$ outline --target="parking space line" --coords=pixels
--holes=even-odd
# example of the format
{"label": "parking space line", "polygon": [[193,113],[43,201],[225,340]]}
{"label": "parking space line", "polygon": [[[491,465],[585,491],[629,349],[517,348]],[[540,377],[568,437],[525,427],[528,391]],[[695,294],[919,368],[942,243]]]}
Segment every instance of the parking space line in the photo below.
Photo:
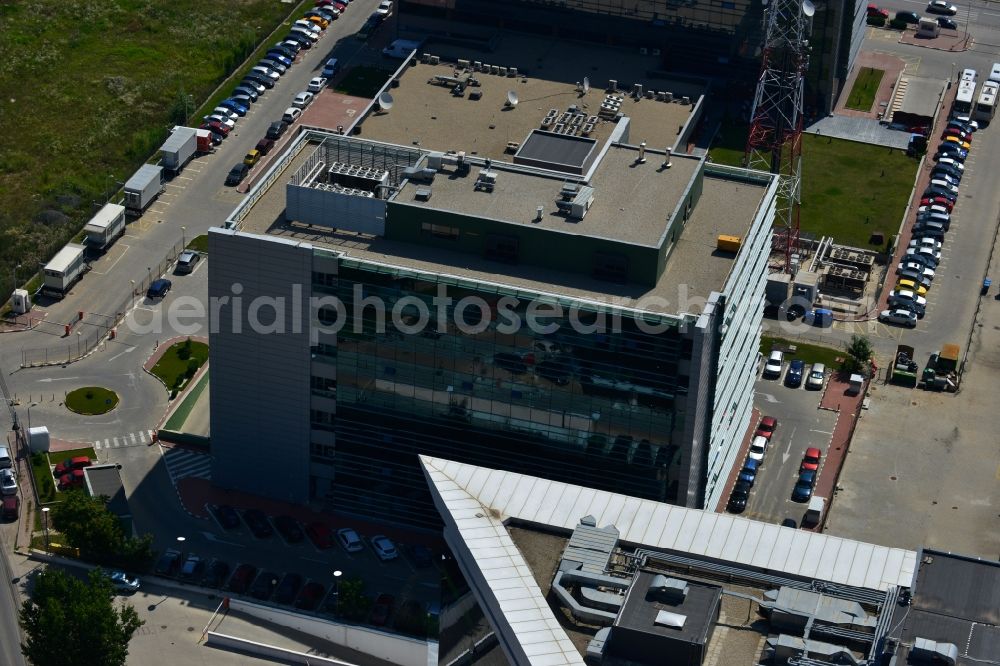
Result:
{"label": "parking space line", "polygon": [[832,431],[823,431],[812,429],[809,432],[821,434],[832,435]]}

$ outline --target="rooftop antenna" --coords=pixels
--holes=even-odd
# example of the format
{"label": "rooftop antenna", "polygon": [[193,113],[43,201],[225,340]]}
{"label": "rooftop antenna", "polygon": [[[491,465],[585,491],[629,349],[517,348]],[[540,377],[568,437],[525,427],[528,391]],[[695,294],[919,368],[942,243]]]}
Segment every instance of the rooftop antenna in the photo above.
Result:
{"label": "rooftop antenna", "polygon": [[672,158],[672,148],[668,146],[666,149],[665,159],[661,168],[668,169],[672,167],[671,156]]}
{"label": "rooftop antenna", "polygon": [[642,141],[639,145],[639,155],[637,161],[638,163],[642,164],[646,163],[645,151],[646,147],[646,142]]}
{"label": "rooftop antenna", "polygon": [[516,107],[519,101],[518,95],[515,90],[509,90],[506,95],[506,99],[505,106],[511,108]]}
{"label": "rooftop antenna", "polygon": [[589,77],[585,77],[583,80],[582,91],[583,89],[583,94],[586,95],[590,90],[590,84]]}
{"label": "rooftop antenna", "polygon": [[378,96],[378,102],[379,108],[383,111],[389,111],[392,107],[394,103],[394,100],[391,94],[387,92],[385,92]]}

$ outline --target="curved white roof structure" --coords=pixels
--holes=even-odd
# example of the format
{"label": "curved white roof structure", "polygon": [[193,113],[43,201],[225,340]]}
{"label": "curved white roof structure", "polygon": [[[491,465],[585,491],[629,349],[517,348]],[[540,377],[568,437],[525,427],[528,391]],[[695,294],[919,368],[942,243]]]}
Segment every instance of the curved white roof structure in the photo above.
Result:
{"label": "curved white roof structure", "polygon": [[754,567],[771,573],[803,577],[882,591],[892,586],[910,587],[916,566],[917,552],[860,542],[819,533],[782,527],[730,515],[685,508],[593,489],[421,455],[421,462],[437,507],[445,523],[445,536],[512,664],[584,664],[583,659],[557,621],[504,523],[511,519],[569,534],[583,516],[593,515],[598,525],[614,525],[620,532],[620,542],[639,547],[664,550]]}

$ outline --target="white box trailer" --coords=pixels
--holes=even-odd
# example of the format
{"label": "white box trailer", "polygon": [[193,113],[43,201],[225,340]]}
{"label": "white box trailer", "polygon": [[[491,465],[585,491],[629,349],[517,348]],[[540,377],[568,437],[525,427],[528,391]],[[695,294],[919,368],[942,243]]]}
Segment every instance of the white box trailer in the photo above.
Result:
{"label": "white box trailer", "polygon": [[64,295],[86,271],[89,267],[85,260],[86,248],[82,245],[69,243],[57,253],[43,269],[43,291],[60,296]]}
{"label": "white box trailer", "polygon": [[84,228],[86,234],[85,243],[89,248],[96,250],[104,250],[123,234],[125,229],[125,207],[117,204],[108,203],[92,218]]}
{"label": "white box trailer", "polygon": [[188,127],[176,126],[169,137],[161,147],[162,159],[162,166],[169,171],[176,172],[180,171],[193,156],[197,147],[197,129]]}
{"label": "white box trailer", "polygon": [[124,189],[126,210],[131,214],[141,215],[163,190],[165,182],[162,166],[145,164],[126,182]]}

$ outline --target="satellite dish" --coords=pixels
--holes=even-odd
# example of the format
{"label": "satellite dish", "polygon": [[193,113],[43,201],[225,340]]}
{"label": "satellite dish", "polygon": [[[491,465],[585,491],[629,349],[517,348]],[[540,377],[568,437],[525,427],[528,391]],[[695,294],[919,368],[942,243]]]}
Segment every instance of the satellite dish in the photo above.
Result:
{"label": "satellite dish", "polygon": [[393,107],[394,100],[391,94],[387,92],[383,92],[378,98],[378,103],[381,110],[387,111]]}
{"label": "satellite dish", "polygon": [[516,107],[519,101],[517,93],[513,90],[508,90],[506,97],[506,106],[512,107]]}
{"label": "satellite dish", "polygon": [[582,90],[583,88],[583,93],[586,94],[590,91],[590,85],[589,78],[585,77],[583,81]]}
{"label": "satellite dish", "polygon": [[802,9],[803,13],[806,17],[810,17],[814,16],[816,10],[815,6],[811,0],[802,0]]}

